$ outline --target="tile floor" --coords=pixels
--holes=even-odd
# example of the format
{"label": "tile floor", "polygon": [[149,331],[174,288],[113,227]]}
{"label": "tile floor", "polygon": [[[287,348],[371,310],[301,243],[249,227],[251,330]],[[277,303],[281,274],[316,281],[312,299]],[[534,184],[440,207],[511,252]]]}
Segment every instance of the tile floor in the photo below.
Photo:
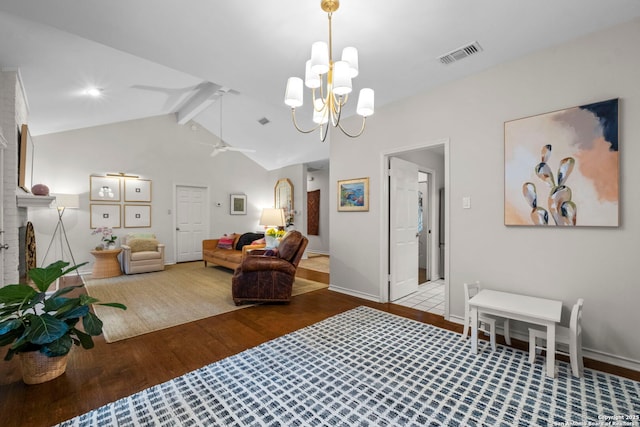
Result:
{"label": "tile floor", "polygon": [[437,280],[424,283],[419,286],[418,291],[415,292],[394,302],[396,304],[409,307],[443,316],[444,315],[445,289],[443,280]]}

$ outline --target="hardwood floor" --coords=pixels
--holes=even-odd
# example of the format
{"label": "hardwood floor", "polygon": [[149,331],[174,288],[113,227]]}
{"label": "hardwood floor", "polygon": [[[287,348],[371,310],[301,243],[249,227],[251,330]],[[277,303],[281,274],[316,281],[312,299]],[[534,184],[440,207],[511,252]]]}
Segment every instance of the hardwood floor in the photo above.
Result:
{"label": "hardwood floor", "polygon": [[[443,317],[392,304],[376,303],[323,289],[294,297],[289,305],[263,305],[242,309],[183,325],[109,344],[100,337],[96,338],[96,347],[91,350],[73,348],[66,373],[57,379],[38,385],[26,385],[22,382],[18,359],[0,363],[0,423],[3,427],[48,426],[68,419],[149,387],[169,380],[185,373],[347,310],[364,305],[458,332],[462,331],[461,325],[445,321]],[[587,366],[640,380],[640,373],[586,360]],[[525,343],[517,342],[513,346],[526,348]]]}

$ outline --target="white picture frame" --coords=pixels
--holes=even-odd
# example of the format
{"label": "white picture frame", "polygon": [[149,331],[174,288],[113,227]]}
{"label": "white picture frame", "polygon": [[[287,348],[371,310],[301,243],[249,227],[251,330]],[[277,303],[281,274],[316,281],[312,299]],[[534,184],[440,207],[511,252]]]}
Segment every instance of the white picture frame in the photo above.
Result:
{"label": "white picture frame", "polygon": [[136,179],[130,178],[124,180],[124,202],[151,202],[151,180],[143,179]]}
{"label": "white picture frame", "polygon": [[120,178],[115,177],[97,176],[92,175],[90,178],[90,201],[97,201],[120,202],[121,198],[121,191]]}
{"label": "white picture frame", "polygon": [[121,212],[119,204],[90,204],[90,228],[93,229],[100,227],[121,228]]}
{"label": "white picture frame", "polygon": [[146,228],[151,227],[151,205],[134,205],[124,204],[124,228]]}

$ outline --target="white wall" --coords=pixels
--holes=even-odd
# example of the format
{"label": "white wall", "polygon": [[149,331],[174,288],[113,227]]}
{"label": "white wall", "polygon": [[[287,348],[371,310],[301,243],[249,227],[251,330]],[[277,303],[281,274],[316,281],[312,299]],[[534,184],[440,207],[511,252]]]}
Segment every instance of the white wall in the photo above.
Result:
{"label": "white wall", "polygon": [[314,179],[307,182],[307,191],[311,191],[320,190],[319,234],[318,236],[308,235],[309,242],[307,250],[313,252],[326,254],[330,253],[330,219],[329,200],[330,194],[329,170],[316,170],[318,171],[308,172],[308,176]]}
{"label": "white wall", "polygon": [[16,193],[24,194],[23,190],[18,188],[18,126],[28,123],[28,108],[18,70],[4,70],[0,71],[0,126],[8,146],[3,150],[1,171],[3,175],[0,208],[2,212],[2,222],[0,228],[4,233],[0,242],[9,246],[0,251],[0,261],[3,265],[0,269],[2,284],[18,283],[19,279],[18,265],[19,255],[19,241],[18,228],[26,223],[27,213],[26,208],[17,208]]}
{"label": "white wall", "polygon": [[[449,137],[450,193],[450,314],[460,317],[463,313],[463,281],[479,279],[492,288],[564,300],[563,323],[567,324],[569,307],[580,297],[585,298],[584,319],[584,346],[602,360],[614,355],[618,364],[630,363],[638,370],[640,358],[640,345],[635,328],[640,322],[640,311],[636,308],[640,297],[638,250],[640,231],[640,198],[637,193],[640,171],[636,164],[640,157],[640,85],[640,56],[635,54],[640,36],[640,18],[632,22],[536,53],[378,110],[369,121],[364,136],[352,141],[335,132],[331,135],[331,180],[370,176],[371,210],[365,213],[341,213],[335,211],[335,188],[331,197],[331,277],[334,288],[369,297],[379,297],[381,282],[385,279],[374,265],[384,261],[386,240],[378,232],[383,229],[381,200],[382,182],[381,153],[404,146],[411,146]],[[559,228],[507,227],[503,225],[504,159],[503,125],[505,121],[617,97],[621,98],[619,124],[621,172],[621,226],[617,228]],[[472,208],[462,210],[462,196],[472,197]],[[469,58],[450,66],[462,67]]]}
{"label": "white wall", "polygon": [[[226,152],[210,158],[211,148],[196,142],[216,144],[217,138],[205,130],[192,131],[189,126],[178,126],[173,114],[35,137],[34,181],[48,185],[52,193],[65,193],[80,194],[81,206],[80,210],[66,210],[64,220],[76,263],[87,261],[93,264],[93,258],[89,253],[100,241],[99,236],[92,236],[89,221],[89,175],[102,175],[112,172],[125,172],[152,180],[152,227],[148,229],[119,228],[113,233],[120,236],[133,231],[153,231],[166,246],[166,263],[175,263],[175,226],[174,221],[175,207],[174,194],[175,184],[209,187],[210,237],[218,237],[224,233],[253,231],[257,229],[262,206],[272,203],[273,188],[267,171],[241,153]],[[36,233],[39,266],[57,221],[56,210],[30,208],[29,219],[33,222]],[[243,193],[247,195],[248,215],[229,215],[229,202],[231,193]],[[50,257],[60,256],[58,245]],[[215,202],[221,202],[222,207],[216,207]]]}

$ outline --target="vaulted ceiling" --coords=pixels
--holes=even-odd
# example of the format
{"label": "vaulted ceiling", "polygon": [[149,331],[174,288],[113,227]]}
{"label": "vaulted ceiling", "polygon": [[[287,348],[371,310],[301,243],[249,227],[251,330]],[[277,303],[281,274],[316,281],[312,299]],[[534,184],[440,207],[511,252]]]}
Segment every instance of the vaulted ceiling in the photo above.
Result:
{"label": "vaulted ceiling", "polygon": [[[314,41],[327,41],[327,18],[318,0],[240,1],[174,0],[1,0],[0,5],[0,67],[20,69],[30,108],[29,124],[33,136],[171,113],[187,118],[184,124],[196,130],[203,127],[220,137],[220,88],[224,89],[222,137],[231,146],[256,150],[246,154],[269,170],[297,163],[311,163],[329,157],[328,142],[321,143],[316,133],[307,136],[293,130],[289,108],[282,103],[287,77],[304,75],[304,65]],[[507,61],[640,16],[639,0],[528,0],[410,0],[394,2],[378,0],[343,0],[333,19],[334,56],[347,45],[359,48],[360,74],[354,81],[354,90],[369,86],[376,90],[376,108]],[[482,52],[443,66],[438,57],[477,40]],[[102,98],[88,98],[83,92],[90,84],[104,89]],[[185,150],[202,151],[208,148],[178,140]],[[265,126],[258,122],[264,117],[270,121]]]}

